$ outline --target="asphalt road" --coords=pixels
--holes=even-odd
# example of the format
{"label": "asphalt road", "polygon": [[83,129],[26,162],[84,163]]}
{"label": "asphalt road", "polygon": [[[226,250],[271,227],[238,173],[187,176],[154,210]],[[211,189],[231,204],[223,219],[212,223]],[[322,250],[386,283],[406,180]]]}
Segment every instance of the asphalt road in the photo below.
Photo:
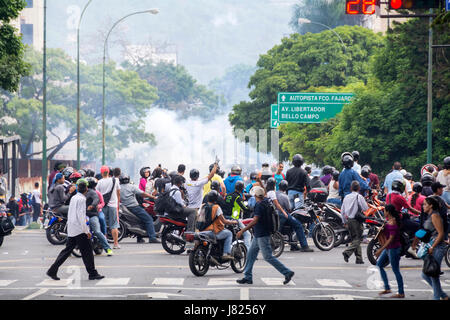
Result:
{"label": "asphalt road", "polygon": [[[286,248],[280,259],[287,266],[296,273],[290,285],[282,285],[284,277],[260,257],[255,263],[253,285],[239,285],[234,281],[243,275],[234,273],[231,268],[224,270],[210,269],[205,277],[195,277],[189,269],[187,254],[173,255],[166,253],[160,244],[137,244],[135,239],[124,239],[121,243],[121,249],[114,251],[115,255],[108,258],[105,254],[95,257],[96,267],[100,274],[105,275],[105,279],[98,281],[89,281],[81,258],[70,257],[59,271],[60,282],[52,280],[44,274],[63,247],[51,245],[46,239],[44,230],[15,230],[11,236],[6,237],[4,243],[0,249],[0,300],[116,300],[168,299],[195,300],[375,300],[390,298],[379,298],[377,293],[383,288],[377,269],[365,258],[365,265],[355,265],[353,256],[347,264],[342,257],[343,246],[327,252],[320,251],[311,244],[315,251],[311,253],[291,252]],[[406,300],[432,300],[432,290],[421,278],[422,260],[401,259],[401,270],[405,284]],[[444,262],[442,266],[444,273],[441,279],[444,290],[450,294],[450,270]],[[388,268],[388,276],[391,281],[392,291],[396,292],[396,282],[392,271]],[[363,246],[364,258],[366,246]]]}

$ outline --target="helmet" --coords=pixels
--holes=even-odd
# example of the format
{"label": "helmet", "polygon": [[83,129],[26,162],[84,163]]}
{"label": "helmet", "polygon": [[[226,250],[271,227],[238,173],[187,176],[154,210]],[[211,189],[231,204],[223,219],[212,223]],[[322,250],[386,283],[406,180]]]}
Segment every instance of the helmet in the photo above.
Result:
{"label": "helmet", "polygon": [[267,180],[266,189],[266,190],[270,191],[271,190],[275,190],[276,182],[275,178],[271,177]]}
{"label": "helmet", "polygon": [[333,171],[331,166],[327,165],[325,165],[322,170],[322,173],[325,175],[332,174],[332,170]]}
{"label": "helmet", "polygon": [[[83,180],[86,180],[88,183],[88,187],[91,189],[95,189],[95,186],[96,188],[98,182],[96,178],[92,177],[88,177]],[[79,181],[82,180],[81,178]]]}
{"label": "helmet", "polygon": [[367,168],[367,170],[369,171],[369,175],[372,171],[372,170],[370,166],[370,165],[367,164],[363,166],[363,168]]}
{"label": "helmet", "polygon": [[235,185],[235,191],[241,192],[243,191],[245,186],[244,187],[244,182],[240,180],[236,182]]}
{"label": "helmet", "polygon": [[251,180],[256,180],[258,175],[256,172],[251,172],[250,177]]}
{"label": "helmet", "polygon": [[404,169],[402,169],[401,171],[400,169],[400,172],[404,177],[407,173],[408,172]]}
{"label": "helmet", "polygon": [[54,170],[57,171],[67,167],[66,164],[65,164],[61,162],[56,162],[54,166]]}
{"label": "helmet", "polygon": [[304,161],[303,156],[299,154],[295,154],[293,157],[292,162],[295,167],[299,167],[303,165]]}
{"label": "helmet", "polygon": [[305,171],[309,174],[310,174],[312,169],[311,166],[305,166]]}
{"label": "helmet", "polygon": [[282,180],[279,184],[279,190],[284,191],[286,191],[288,187],[288,182],[286,180]]}
{"label": "helmet", "polygon": [[218,193],[216,190],[211,190],[207,195],[208,202],[215,203],[218,201],[219,194]]}
{"label": "helmet", "polygon": [[70,181],[75,183],[76,182],[81,178],[82,178],[82,176],[79,172],[75,172],[71,174],[69,178]]}
{"label": "helmet", "polygon": [[450,156],[449,156],[445,158],[444,161],[444,169],[450,169]]}
{"label": "helmet", "polygon": [[413,191],[417,193],[421,193],[423,189],[423,187],[421,183],[419,182],[415,182],[417,183],[414,183],[413,187]]}
{"label": "helmet", "polygon": [[128,184],[130,182],[130,178],[129,175],[125,174],[121,174],[119,178],[120,185],[121,184]]}
{"label": "helmet", "polygon": [[78,173],[80,173],[82,177],[85,177],[86,175],[86,171],[84,169],[80,169],[79,171],[78,169]]}
{"label": "helmet", "polygon": [[339,171],[335,170],[332,174],[333,180],[338,181],[340,173]]}
{"label": "helmet", "polygon": [[425,173],[421,178],[420,182],[421,182],[423,186],[431,186],[434,181],[434,177],[429,173]]}
{"label": "helmet", "polygon": [[66,180],[69,180],[70,178],[70,177],[74,171],[75,170],[71,167],[66,167],[62,172],[62,173]]}
{"label": "helmet", "polygon": [[397,179],[392,182],[392,190],[394,190],[403,193],[405,190],[405,186],[403,180]]}
{"label": "helmet", "polygon": [[363,176],[365,178],[369,178],[370,174],[369,169],[368,171],[367,167],[363,167],[361,170],[361,176]]}
{"label": "helmet", "polygon": [[342,164],[344,167],[345,168],[349,169],[353,167],[354,163],[354,159],[352,154],[348,152],[346,152],[342,154],[341,157]]}
{"label": "helmet", "polygon": [[234,165],[231,169],[231,174],[240,175],[242,171],[242,170],[238,165]]}
{"label": "helmet", "polygon": [[404,175],[405,179],[410,180],[414,179],[413,178],[412,174],[409,172],[408,172]]}
{"label": "helmet", "polygon": [[[215,165],[215,163],[214,163],[210,165],[209,167],[209,171],[210,173],[213,169]],[[220,169],[220,167],[218,164],[217,167],[216,173],[219,173]]]}
{"label": "helmet", "polygon": [[354,161],[358,161],[360,156],[360,155],[358,151],[354,151],[350,154],[352,154]]}
{"label": "helmet", "polygon": [[140,173],[141,177],[145,178],[145,172],[149,171],[147,172],[151,173],[150,170],[151,170],[150,167],[144,167],[140,169]]}
{"label": "helmet", "polygon": [[190,172],[190,176],[191,180],[195,180],[199,178],[200,172],[199,174],[199,170],[195,169],[192,169]]}
{"label": "helmet", "polygon": [[215,180],[214,179],[211,183],[211,190],[214,190],[219,191],[220,189],[220,185],[219,181]]}
{"label": "helmet", "polygon": [[95,171],[91,169],[90,170],[89,168],[85,170],[86,174],[84,175],[87,177],[94,177],[95,175]]}
{"label": "helmet", "polygon": [[84,178],[79,178],[78,180],[77,178],[76,185],[85,184],[88,188],[89,186],[89,182]]}

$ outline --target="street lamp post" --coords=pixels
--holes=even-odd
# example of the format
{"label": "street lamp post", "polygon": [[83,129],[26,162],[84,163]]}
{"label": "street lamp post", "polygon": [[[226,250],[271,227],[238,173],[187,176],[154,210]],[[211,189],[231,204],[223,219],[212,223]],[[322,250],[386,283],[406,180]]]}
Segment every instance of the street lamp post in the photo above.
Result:
{"label": "street lamp post", "polygon": [[77,170],[81,169],[80,168],[80,48],[80,27],[83,16],[87,8],[92,1],[93,0],[89,0],[87,4],[85,6],[80,16],[77,29]]}
{"label": "street lamp post", "polygon": [[105,165],[105,138],[106,140],[105,131],[105,91],[106,87],[105,78],[105,68],[106,56],[107,42],[110,35],[113,29],[122,21],[131,16],[139,14],[146,13],[156,14],[160,11],[157,9],[149,9],[151,10],[140,11],[129,14],[116,21],[109,31],[104,42],[103,68],[103,97],[102,102],[103,100],[102,117],[102,165]]}
{"label": "street lamp post", "polygon": [[343,46],[345,51],[346,51],[347,48],[345,44],[342,39],[337,32],[330,27],[324,24],[317,22],[315,22],[305,18],[299,18],[298,21],[299,24],[316,24],[324,27],[332,31],[339,39]]}
{"label": "street lamp post", "polygon": [[47,73],[46,66],[47,68],[46,59],[46,40],[47,34],[46,32],[47,0],[44,0],[44,11],[43,18],[44,22],[43,31],[43,123],[42,150],[43,154],[42,161],[42,201],[46,203],[47,191],[47,173],[48,169],[47,160],[47,139],[46,135],[47,127],[47,103],[46,99],[47,87]]}

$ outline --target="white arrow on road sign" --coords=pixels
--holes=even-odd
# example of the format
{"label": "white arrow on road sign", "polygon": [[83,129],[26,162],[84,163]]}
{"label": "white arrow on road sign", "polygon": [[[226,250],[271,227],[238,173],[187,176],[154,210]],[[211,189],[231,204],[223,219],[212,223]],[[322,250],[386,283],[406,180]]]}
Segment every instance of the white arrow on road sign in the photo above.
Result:
{"label": "white arrow on road sign", "polygon": [[372,297],[367,297],[357,296],[342,294],[336,294],[334,295],[329,295],[315,296],[311,296],[309,297],[316,298],[331,298],[335,300],[346,300],[365,299],[375,299]]}
{"label": "white arrow on road sign", "polygon": [[283,103],[286,99],[286,98],[283,94],[282,99]]}

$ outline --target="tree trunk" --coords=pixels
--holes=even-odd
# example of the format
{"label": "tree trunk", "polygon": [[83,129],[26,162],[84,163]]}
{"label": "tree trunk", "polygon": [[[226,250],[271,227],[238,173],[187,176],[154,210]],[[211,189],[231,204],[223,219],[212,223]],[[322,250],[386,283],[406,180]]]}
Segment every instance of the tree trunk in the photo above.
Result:
{"label": "tree trunk", "polygon": [[56,148],[46,157],[50,160],[52,160],[55,155],[69,142],[75,140],[75,136],[76,132],[74,131],[72,131],[60,144],[56,146]]}

